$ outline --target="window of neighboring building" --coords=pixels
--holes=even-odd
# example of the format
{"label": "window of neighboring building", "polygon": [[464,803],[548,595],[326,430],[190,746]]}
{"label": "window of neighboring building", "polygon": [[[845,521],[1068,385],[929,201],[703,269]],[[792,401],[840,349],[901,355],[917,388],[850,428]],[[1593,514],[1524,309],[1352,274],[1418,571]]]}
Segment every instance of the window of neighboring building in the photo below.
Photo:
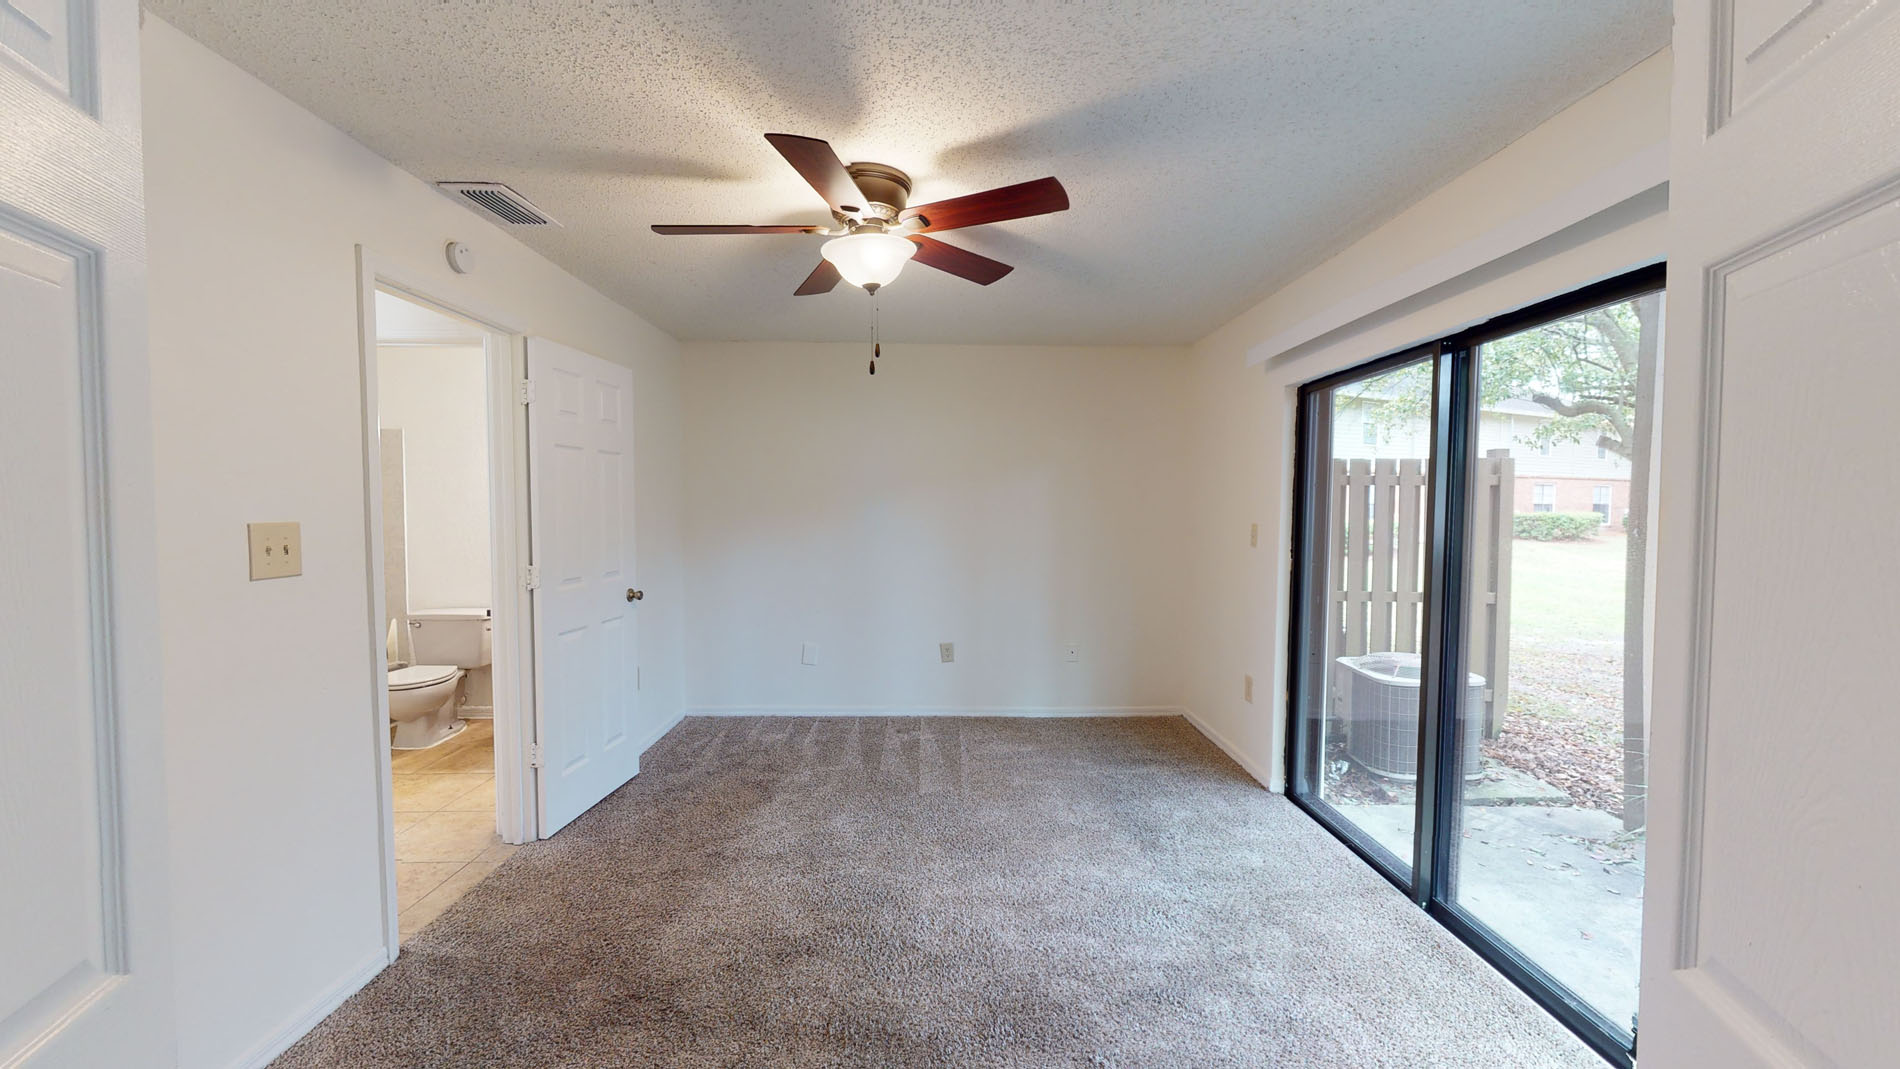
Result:
{"label": "window of neighboring building", "polygon": [[1593,488],[1593,510],[1599,515],[1601,523],[1606,526],[1611,523],[1611,506],[1612,494],[1611,487],[1606,485],[1600,485]]}
{"label": "window of neighboring building", "polygon": [[1551,455],[1552,447],[1550,442],[1546,441],[1538,444],[1538,451],[1540,455],[1547,456]]}
{"label": "window of neighboring building", "polygon": [[1362,422],[1361,434],[1363,444],[1372,445],[1378,444],[1378,434],[1376,424],[1366,417]]}
{"label": "window of neighboring building", "polygon": [[1598,459],[1607,459],[1608,453],[1607,448],[1604,446],[1599,444],[1596,451]]}
{"label": "window of neighboring building", "polygon": [[1533,487],[1533,512],[1553,512],[1555,507],[1556,489],[1554,484],[1546,483],[1535,483]]}

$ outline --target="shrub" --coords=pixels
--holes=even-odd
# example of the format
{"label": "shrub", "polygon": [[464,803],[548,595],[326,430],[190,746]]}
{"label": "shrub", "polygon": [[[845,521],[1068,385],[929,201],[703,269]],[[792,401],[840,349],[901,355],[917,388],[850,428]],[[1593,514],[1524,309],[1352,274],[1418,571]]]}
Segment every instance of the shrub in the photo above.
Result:
{"label": "shrub", "polygon": [[1573,541],[1591,537],[1599,531],[1601,519],[1596,512],[1532,512],[1513,515],[1513,533],[1517,538],[1541,541]]}

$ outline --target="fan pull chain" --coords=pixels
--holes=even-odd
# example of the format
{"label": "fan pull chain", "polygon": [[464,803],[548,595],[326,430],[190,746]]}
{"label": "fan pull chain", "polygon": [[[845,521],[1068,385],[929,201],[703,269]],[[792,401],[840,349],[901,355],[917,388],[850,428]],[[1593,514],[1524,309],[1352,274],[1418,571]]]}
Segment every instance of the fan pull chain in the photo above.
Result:
{"label": "fan pull chain", "polygon": [[873,355],[869,364],[869,374],[874,376],[876,372],[876,361],[881,354],[881,344],[879,336],[879,307],[877,295],[875,290],[872,294],[873,300]]}

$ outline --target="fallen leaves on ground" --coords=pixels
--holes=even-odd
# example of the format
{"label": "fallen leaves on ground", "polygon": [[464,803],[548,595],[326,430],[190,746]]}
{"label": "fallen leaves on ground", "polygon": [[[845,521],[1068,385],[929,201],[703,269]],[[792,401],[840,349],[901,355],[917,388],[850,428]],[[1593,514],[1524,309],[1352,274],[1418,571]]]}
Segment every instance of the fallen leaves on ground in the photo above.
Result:
{"label": "fallen leaves on ground", "polygon": [[1484,741],[1483,755],[1569,793],[1575,805],[1623,814],[1623,749],[1621,649],[1580,643],[1574,647],[1529,647],[1513,651],[1511,705],[1498,738]]}

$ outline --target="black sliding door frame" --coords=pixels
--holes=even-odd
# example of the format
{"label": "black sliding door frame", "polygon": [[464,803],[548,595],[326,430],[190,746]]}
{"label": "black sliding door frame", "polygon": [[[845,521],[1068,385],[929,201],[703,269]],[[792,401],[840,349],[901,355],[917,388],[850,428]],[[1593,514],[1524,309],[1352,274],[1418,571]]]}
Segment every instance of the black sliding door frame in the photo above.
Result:
{"label": "black sliding door frame", "polygon": [[[1294,553],[1290,577],[1286,761],[1287,797],[1528,994],[1612,1064],[1626,1069],[1634,1064],[1635,1036],[1606,1018],[1454,900],[1461,776],[1449,770],[1459,755],[1459,719],[1466,660],[1468,502],[1479,423],[1478,354],[1482,345],[1539,325],[1665,288],[1665,265],[1658,263],[1486,321],[1426,345],[1412,347],[1302,385],[1297,394],[1293,514]],[[1331,575],[1309,573],[1324,513],[1316,496],[1329,482],[1332,389],[1423,360],[1433,360],[1433,382],[1425,522],[1424,601],[1413,862],[1409,867],[1322,799],[1307,770],[1324,770],[1318,733],[1307,730],[1303,712],[1326,700],[1328,636],[1323,633]]]}

